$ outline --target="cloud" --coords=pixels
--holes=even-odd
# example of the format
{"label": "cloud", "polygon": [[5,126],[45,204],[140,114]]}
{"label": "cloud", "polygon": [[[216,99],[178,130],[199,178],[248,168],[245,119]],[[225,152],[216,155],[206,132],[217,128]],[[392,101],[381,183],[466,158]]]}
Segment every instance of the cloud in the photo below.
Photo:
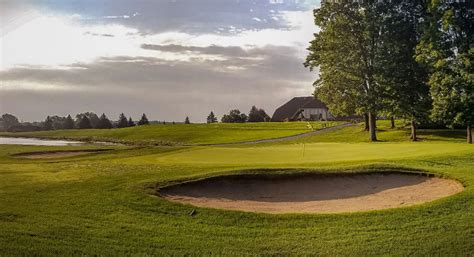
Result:
{"label": "cloud", "polygon": [[249,56],[250,53],[241,47],[235,46],[231,46],[223,47],[225,46],[212,45],[204,47],[194,46],[186,46],[174,44],[161,45],[147,44],[142,44],[141,47],[148,50],[156,50],[165,52],[180,53],[192,52],[209,55],[217,55],[231,57],[235,57],[237,56],[242,57]]}
{"label": "cloud", "polygon": [[[210,46],[192,49],[203,52],[219,54],[230,58],[222,60],[213,60],[199,59],[191,61],[168,61],[150,57],[144,58],[122,57],[104,58],[92,64],[76,64],[70,69],[59,70],[51,69],[18,68],[0,72],[0,76],[8,85],[17,86],[24,89],[6,90],[1,91],[2,97],[23,91],[27,95],[37,95],[37,99],[44,105],[55,105],[41,100],[47,98],[48,93],[67,95],[70,100],[68,105],[80,109],[91,100],[83,100],[85,94],[94,98],[98,95],[102,96],[102,106],[109,106],[116,103],[115,98],[123,99],[123,103],[117,106],[129,106],[136,115],[147,110],[157,110],[150,116],[155,119],[171,119],[183,116],[189,116],[196,121],[202,121],[211,109],[221,114],[232,108],[241,108],[244,112],[252,105],[256,104],[272,112],[275,107],[285,101],[289,96],[309,94],[312,90],[311,83],[315,77],[302,66],[300,59],[295,56],[295,51],[292,47],[270,46],[250,50],[238,49],[234,47],[222,48]],[[187,51],[186,47],[167,46],[169,51]],[[12,103],[6,98],[4,104],[5,111],[11,111]],[[246,57],[257,53],[261,58],[250,59]],[[94,111],[99,112],[106,111],[97,107]],[[58,90],[58,87],[63,87],[68,90]],[[74,100],[73,95],[82,96]],[[113,112],[109,115],[119,114]]]}
{"label": "cloud", "polygon": [[[170,120],[188,116],[194,121],[203,121],[210,110],[221,114],[232,108],[239,108],[245,112],[254,103],[270,112],[277,106],[293,96],[310,94],[315,74],[309,73],[302,65],[308,44],[315,30],[310,5],[313,1],[284,1],[274,4],[267,1],[204,0],[196,1],[133,1],[99,0],[69,1],[17,1],[5,0],[0,2],[2,21],[0,77],[0,112],[11,112],[30,120],[56,112],[71,113],[82,111],[106,112],[113,116],[123,111],[136,115],[154,110],[149,116],[153,119],[165,119]],[[126,105],[127,110],[116,110]]]}
{"label": "cloud", "polygon": [[[99,0],[70,1],[56,0],[43,1],[23,0],[1,0],[2,4],[11,6],[23,4],[27,4],[44,13],[67,15],[80,15],[80,21],[87,25],[112,24],[118,23],[124,26],[137,28],[141,33],[152,34],[174,31],[180,31],[192,34],[213,33],[219,28],[229,29],[233,26],[240,30],[255,29],[276,29],[286,27],[286,23],[272,19],[268,9],[272,9],[276,11],[298,11],[309,10],[311,6],[317,4],[318,0],[296,1],[284,1],[275,5],[267,1],[241,0],[201,0],[197,1],[189,0],[161,1],[133,1]],[[256,14],[259,19],[269,21],[264,23],[259,23],[252,20]]]}

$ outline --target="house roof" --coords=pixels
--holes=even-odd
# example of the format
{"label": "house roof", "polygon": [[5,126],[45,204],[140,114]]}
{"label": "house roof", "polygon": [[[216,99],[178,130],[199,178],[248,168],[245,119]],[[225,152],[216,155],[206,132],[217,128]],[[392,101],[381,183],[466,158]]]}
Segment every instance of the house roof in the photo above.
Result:
{"label": "house roof", "polygon": [[306,97],[295,97],[288,102],[276,109],[272,117],[272,121],[283,121],[286,119],[291,120],[298,111],[303,108],[315,108],[328,109],[324,103],[312,96],[308,96]]}

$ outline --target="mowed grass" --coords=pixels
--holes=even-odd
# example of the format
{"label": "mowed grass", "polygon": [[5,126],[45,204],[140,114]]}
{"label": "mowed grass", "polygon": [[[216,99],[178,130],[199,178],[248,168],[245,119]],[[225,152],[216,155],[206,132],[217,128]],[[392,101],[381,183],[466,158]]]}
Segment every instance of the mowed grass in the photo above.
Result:
{"label": "mowed grass", "polygon": [[[122,142],[146,145],[179,144],[216,144],[242,142],[282,137],[305,133],[312,130],[307,126],[309,122],[265,122],[263,123],[254,123],[232,124],[227,123],[201,124],[178,124],[156,125],[138,126],[129,128],[98,130],[100,129],[77,130],[64,130],[33,132],[15,133],[0,133],[0,136],[35,137],[44,138],[53,138],[100,141]],[[312,129],[319,129],[336,125],[343,123],[341,122],[311,122]]]}
{"label": "mowed grass", "polygon": [[[49,160],[27,160],[9,157],[11,153],[76,148],[68,147],[0,146],[0,256],[35,255],[343,255],[371,256],[394,255],[400,256],[415,255],[468,256],[474,254],[474,146],[461,143],[455,133],[444,140],[437,135],[427,134],[425,140],[420,142],[405,142],[405,130],[395,130],[399,135],[394,142],[361,143],[357,142],[347,143],[344,136],[335,141],[333,133],[341,133],[346,128],[308,138],[308,143],[273,144],[215,147],[118,147],[115,151],[70,158]],[[165,185],[171,182],[234,173],[311,172],[333,172],[388,171],[393,170],[411,170],[428,172],[460,180],[465,187],[464,191],[456,195],[429,203],[411,207],[378,211],[340,214],[297,214],[274,215],[199,208],[169,202],[154,195],[155,187]],[[332,143],[313,143],[325,140],[326,136],[332,139]]]}
{"label": "mowed grass", "polygon": [[[326,133],[304,138],[291,140],[279,143],[280,144],[296,144],[309,143],[332,142],[361,143],[360,142],[369,142],[369,135],[364,129],[364,123],[359,123],[359,124]],[[419,129],[417,132],[418,141],[427,142],[455,142],[466,143],[466,130],[462,129]],[[396,129],[390,129],[390,122],[387,120],[379,120],[377,123],[377,137],[380,142],[407,142],[411,141],[410,137],[411,133],[411,128],[401,121],[396,121]]]}

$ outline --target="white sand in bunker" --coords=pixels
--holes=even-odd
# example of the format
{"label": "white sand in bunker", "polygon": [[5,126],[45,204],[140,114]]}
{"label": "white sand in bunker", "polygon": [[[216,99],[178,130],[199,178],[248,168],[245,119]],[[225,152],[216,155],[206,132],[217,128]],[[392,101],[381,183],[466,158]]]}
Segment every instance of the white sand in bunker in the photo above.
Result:
{"label": "white sand in bunker", "polygon": [[169,200],[203,207],[266,213],[334,213],[376,210],[408,206],[422,203],[449,196],[462,191],[463,187],[459,182],[447,179],[404,173],[374,173],[372,174],[330,175],[278,176],[274,178],[254,176],[241,177],[237,176],[214,178],[193,182],[185,183],[161,189],[159,194]]}
{"label": "white sand in bunker", "polygon": [[70,157],[79,156],[87,154],[109,151],[108,149],[98,149],[96,150],[84,150],[62,151],[54,151],[36,152],[22,153],[14,155],[16,157],[24,158],[29,159],[46,159],[63,158]]}

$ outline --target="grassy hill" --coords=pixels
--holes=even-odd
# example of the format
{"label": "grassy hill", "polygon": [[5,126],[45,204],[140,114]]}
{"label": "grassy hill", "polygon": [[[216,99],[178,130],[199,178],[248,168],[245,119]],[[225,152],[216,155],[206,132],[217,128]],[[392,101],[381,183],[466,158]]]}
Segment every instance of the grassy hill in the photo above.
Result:
{"label": "grassy hill", "polygon": [[[306,145],[300,144],[302,139],[295,141],[257,145],[170,147],[128,147],[112,146],[114,151],[60,159],[32,160],[11,157],[11,153],[74,149],[78,147],[0,146],[0,256],[32,255],[342,255],[369,256],[396,255],[400,256],[413,255],[470,256],[474,250],[474,146],[462,143],[456,131],[445,131],[441,137],[438,132],[425,131],[421,142],[406,142],[406,129],[388,130],[379,134],[381,138],[392,142],[358,142],[353,134],[367,135],[358,127],[351,127],[306,138]],[[465,187],[464,191],[450,197],[411,207],[365,212],[337,214],[294,214],[274,215],[200,208],[170,202],[155,195],[155,188],[172,182],[214,176],[220,174],[290,172],[346,172],[389,171],[394,170],[417,170],[459,180]],[[226,137],[248,129],[243,125],[224,127],[219,123],[213,131]],[[121,136],[130,140],[146,139],[143,135],[130,133]],[[155,130],[154,126],[115,131]],[[93,137],[98,130],[90,130],[88,135]],[[289,127],[280,129],[287,132],[296,130]],[[191,125],[197,130],[207,125]],[[188,142],[200,142],[195,139],[187,137]],[[382,121],[378,128],[386,129]],[[160,139],[165,138],[164,134],[158,134]],[[257,126],[252,132],[260,131]],[[66,133],[60,131],[46,133]]]}
{"label": "grassy hill", "polygon": [[[204,124],[178,124],[138,126],[134,127],[118,129],[109,129],[101,130],[97,129],[79,130],[64,130],[33,132],[19,133],[0,133],[0,136],[7,136],[30,137],[71,139],[80,140],[101,141],[122,142],[140,144],[211,144],[241,142],[272,138],[277,138],[299,134],[312,131],[307,126],[308,122],[267,122],[265,123],[254,123],[232,124],[226,123]],[[342,122],[310,122],[314,129],[319,129],[324,126],[334,126]]]}

